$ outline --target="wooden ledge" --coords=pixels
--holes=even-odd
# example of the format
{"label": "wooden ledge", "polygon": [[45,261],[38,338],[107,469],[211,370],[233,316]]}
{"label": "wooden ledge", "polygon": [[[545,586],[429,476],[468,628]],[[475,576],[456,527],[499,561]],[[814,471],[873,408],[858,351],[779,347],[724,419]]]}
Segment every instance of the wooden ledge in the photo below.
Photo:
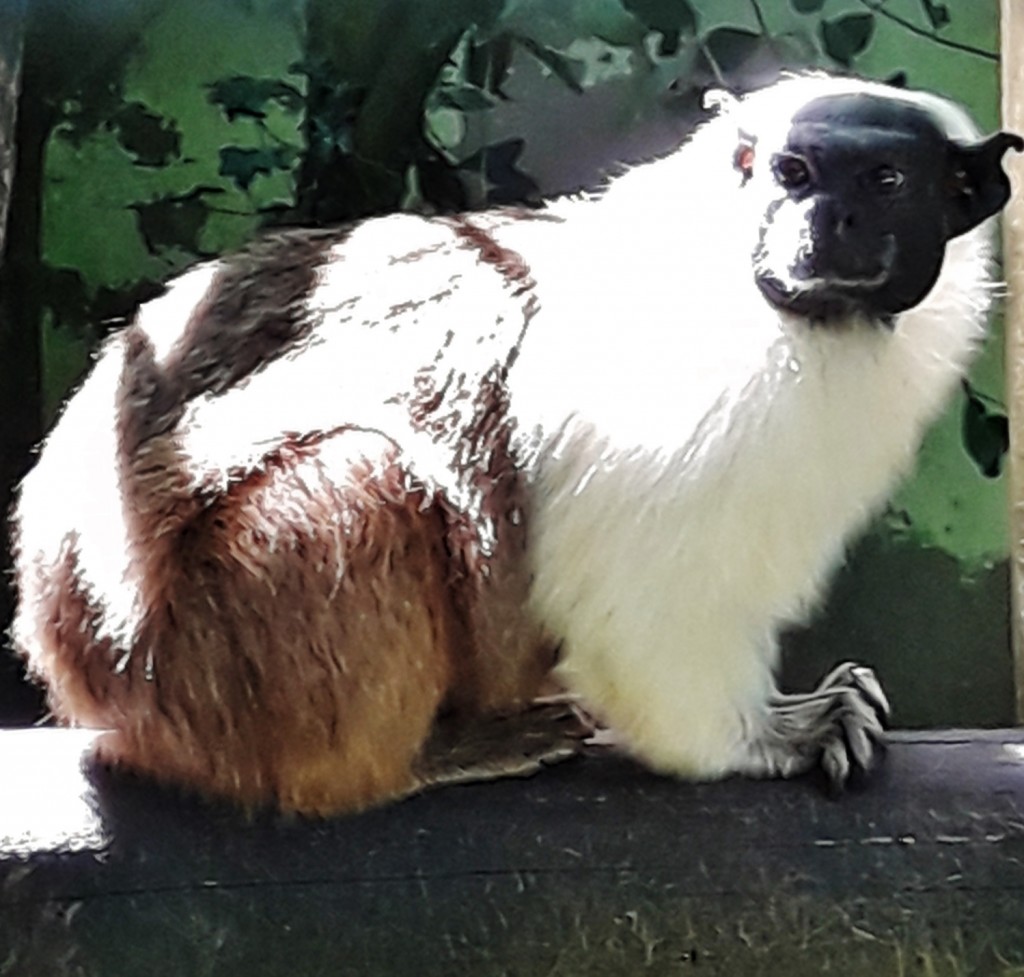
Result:
{"label": "wooden ledge", "polygon": [[82,765],[88,734],[55,730],[0,732],[0,972],[4,977],[190,975],[388,977],[604,977],[612,975],[890,975],[1019,974],[1024,962],[1024,731],[895,733],[886,765],[864,788],[830,800],[814,781],[686,784],[652,776],[620,757],[588,755],[530,779],[448,788],[363,816],[323,822],[241,814]]}

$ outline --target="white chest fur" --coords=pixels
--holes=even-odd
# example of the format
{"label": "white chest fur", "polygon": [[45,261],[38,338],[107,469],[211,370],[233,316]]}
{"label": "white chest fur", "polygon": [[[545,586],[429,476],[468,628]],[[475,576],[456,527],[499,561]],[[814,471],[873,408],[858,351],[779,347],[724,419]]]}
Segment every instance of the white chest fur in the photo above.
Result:
{"label": "white chest fur", "polygon": [[639,282],[650,291],[635,302],[598,284],[575,314],[554,295],[534,325],[512,377],[513,403],[543,446],[537,453],[532,544],[535,611],[564,642],[563,678],[649,763],[671,772],[709,776],[735,769],[737,752],[758,728],[771,690],[778,627],[803,615],[842,556],[845,543],[879,507],[912,462],[924,425],[937,413],[976,347],[988,298],[986,232],[980,231],[951,243],[947,270],[925,303],[900,317],[891,329],[862,321],[828,329],[765,314],[762,298],[740,279],[687,282],[689,303],[671,317],[679,283],[659,269]]}

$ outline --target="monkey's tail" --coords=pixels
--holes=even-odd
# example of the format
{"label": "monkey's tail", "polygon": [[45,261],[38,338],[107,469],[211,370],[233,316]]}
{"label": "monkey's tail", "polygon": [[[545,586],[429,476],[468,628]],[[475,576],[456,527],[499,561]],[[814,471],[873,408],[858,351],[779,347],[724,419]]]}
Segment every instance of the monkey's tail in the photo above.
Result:
{"label": "monkey's tail", "polygon": [[124,357],[116,408],[118,476],[132,560],[138,566],[140,561],[157,569],[171,559],[182,529],[191,522],[202,508],[184,452],[176,433],[189,399],[178,361],[162,366],[157,360],[152,341],[143,329],[134,324],[123,333]]}
{"label": "monkey's tail", "polygon": [[[122,335],[124,359],[116,407],[119,475],[130,538],[139,542],[150,559],[160,559],[182,531],[207,505],[208,494],[197,490],[194,468],[181,443],[180,426],[188,408],[199,396],[223,394],[273,360],[301,347],[317,321],[308,300],[318,285],[320,270],[338,239],[337,232],[296,231],[269,236],[229,259],[200,265],[175,281],[164,295],[151,301]],[[152,338],[166,335],[176,337],[170,348],[158,355]],[[190,309],[186,322],[180,323],[181,309]]]}

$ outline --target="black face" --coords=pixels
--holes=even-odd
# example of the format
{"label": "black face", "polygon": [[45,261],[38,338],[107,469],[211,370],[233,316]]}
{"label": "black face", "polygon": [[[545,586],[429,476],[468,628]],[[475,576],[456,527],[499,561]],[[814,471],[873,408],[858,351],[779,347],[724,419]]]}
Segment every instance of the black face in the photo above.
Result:
{"label": "black face", "polygon": [[1024,139],[1002,132],[976,144],[952,143],[924,109],[901,100],[868,94],[825,96],[807,104],[794,118],[785,142],[768,161],[778,193],[766,208],[754,257],[756,282],[770,304],[802,316],[827,320],[858,312],[885,319],[914,306],[927,295],[939,275],[947,242],[976,226],[1006,205],[1011,188],[1000,163],[1007,149],[1024,150]]}

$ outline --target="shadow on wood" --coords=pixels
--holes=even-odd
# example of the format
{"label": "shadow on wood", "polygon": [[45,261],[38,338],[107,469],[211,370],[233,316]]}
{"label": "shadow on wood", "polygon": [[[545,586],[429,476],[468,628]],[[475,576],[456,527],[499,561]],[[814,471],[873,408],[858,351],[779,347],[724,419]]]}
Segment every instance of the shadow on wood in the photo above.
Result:
{"label": "shadow on wood", "polygon": [[593,754],[532,778],[443,789],[386,809],[336,821],[306,821],[265,814],[251,818],[84,765],[88,733],[54,730],[0,732],[0,973],[6,977],[169,975],[401,977],[589,977],[687,974],[870,975],[1020,974],[1024,963],[1024,732],[895,734],[885,768],[863,788],[830,800],[812,780],[692,785],[652,776],[622,758]]}

